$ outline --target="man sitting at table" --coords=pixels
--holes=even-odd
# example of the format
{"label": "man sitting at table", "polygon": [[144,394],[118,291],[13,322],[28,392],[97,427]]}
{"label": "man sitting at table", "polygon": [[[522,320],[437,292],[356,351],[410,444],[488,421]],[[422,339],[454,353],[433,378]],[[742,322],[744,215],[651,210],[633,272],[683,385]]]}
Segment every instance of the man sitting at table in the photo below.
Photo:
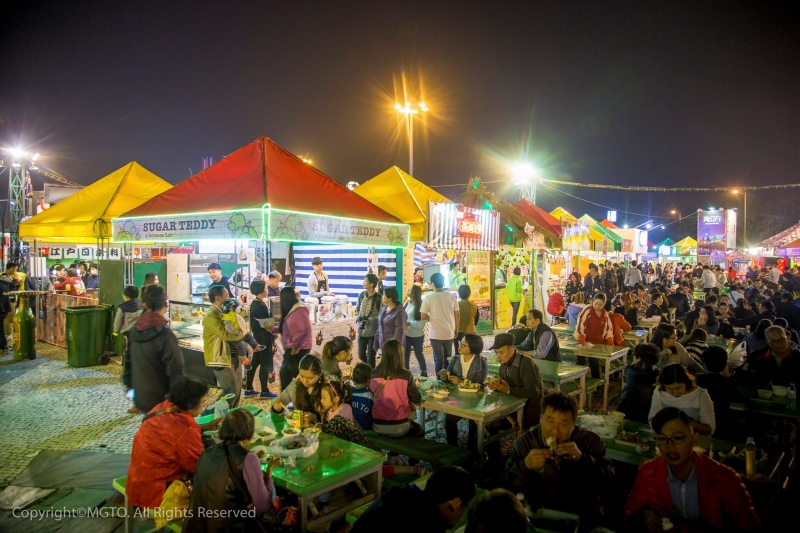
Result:
{"label": "man sitting at table", "polygon": [[659,411],[652,421],[652,427],[656,434],[656,442],[662,455],[641,465],[633,488],[624,507],[624,519],[631,531],[659,532],[673,529],[666,521],[671,522],[680,531],[704,531],[711,530],[747,532],[760,530],[760,525],[747,490],[734,470],[692,450],[698,443],[698,435],[693,431],[690,418],[682,411],[672,406]]}
{"label": "man sitting at table", "polygon": [[524,411],[524,429],[539,423],[541,401],[543,396],[543,385],[539,369],[531,357],[526,356],[516,350],[513,335],[506,333],[496,335],[494,343],[490,349],[494,350],[500,364],[499,370],[500,382],[492,387],[493,389],[527,401]]}
{"label": "man sitting at table", "polygon": [[544,322],[544,317],[542,312],[537,309],[532,309],[527,312],[526,320],[526,324],[529,329],[529,333],[526,339],[523,343],[516,346],[516,349],[525,352],[530,352],[530,355],[537,359],[544,359],[552,361],[560,361],[559,348],[559,344],[556,334]]}
{"label": "man sitting at table", "polygon": [[394,487],[373,502],[363,513],[352,526],[350,533],[367,533],[379,532],[386,533],[418,531],[422,532],[443,533],[458,523],[475,494],[475,484],[467,471],[458,466],[448,465],[436,469],[427,481],[425,489],[421,491],[416,485],[405,485]]}
{"label": "man sitting at table", "polygon": [[773,385],[787,386],[792,383],[800,384],[800,347],[791,343],[786,330],[778,326],[770,326],[765,331],[767,345],[750,353],[741,369],[735,376],[743,386],[759,389],[767,388],[771,381]]}
{"label": "man sitting at table", "polygon": [[514,492],[524,492],[526,500],[544,508],[581,515],[581,526],[586,524],[589,531],[603,522],[603,495],[608,492],[615,478],[614,466],[606,453],[606,448],[601,438],[592,432],[576,427],[577,406],[574,400],[562,391],[545,397],[540,425],[533,428],[517,439],[507,460],[503,478],[506,485]]}

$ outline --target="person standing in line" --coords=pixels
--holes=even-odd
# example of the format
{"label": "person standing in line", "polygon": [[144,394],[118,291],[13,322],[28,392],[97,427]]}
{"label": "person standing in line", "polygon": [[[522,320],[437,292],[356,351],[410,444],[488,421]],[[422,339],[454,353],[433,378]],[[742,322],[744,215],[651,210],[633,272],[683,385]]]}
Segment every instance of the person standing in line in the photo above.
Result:
{"label": "person standing in line", "polygon": [[376,361],[376,352],[374,342],[378,327],[378,317],[381,309],[382,295],[377,292],[378,279],[375,274],[366,274],[363,284],[364,290],[359,295],[356,306],[356,322],[358,330],[358,359],[374,368]]}
{"label": "person standing in line", "polygon": [[280,370],[281,387],[286,388],[299,373],[299,365],[302,358],[311,351],[312,339],[311,323],[308,308],[302,303],[298,301],[294,286],[287,286],[282,289],[280,295],[281,323],[272,331],[281,335],[281,342],[284,349],[283,360]]}
{"label": "person standing in line", "polygon": [[10,333],[10,324],[6,324],[8,315],[13,315],[14,306],[6,293],[10,292],[17,291],[19,287],[18,277],[16,271],[18,265],[14,262],[7,262],[5,271],[0,277],[0,322],[4,327],[3,333],[0,337],[0,353],[4,355],[8,348],[8,344],[7,337]]}
{"label": "person standing in line", "polygon": [[314,272],[308,276],[307,286],[310,297],[319,298],[326,296],[334,296],[334,293],[329,289],[331,289],[327,273],[323,272],[323,260],[319,257],[314,257],[312,260],[312,264]]}
{"label": "person standing in line", "polygon": [[511,319],[512,323],[512,327],[516,325],[522,296],[522,284],[520,276],[521,270],[519,267],[515,267],[512,272],[512,275],[508,278],[506,286],[507,296],[512,309],[512,315]]}
{"label": "person standing in line", "polygon": [[637,260],[632,260],[630,265],[625,274],[625,287],[633,288],[637,283],[642,283],[643,279],[642,272],[637,267]]}
{"label": "person standing in line", "polygon": [[425,321],[421,315],[421,307],[422,303],[421,290],[420,285],[414,284],[409,289],[407,295],[408,297],[405,306],[407,321],[406,336],[404,345],[405,367],[409,369],[410,356],[412,347],[419,366],[420,376],[427,376],[427,367],[423,352],[424,330]]}
{"label": "person standing in line", "polygon": [[454,338],[458,335],[457,326],[460,319],[460,313],[456,299],[449,291],[444,291],[444,276],[440,273],[434,273],[429,280],[435,291],[428,294],[422,302],[421,315],[424,320],[429,320],[429,337],[433,353],[435,370],[436,374],[441,370],[447,367],[448,360],[452,352]]}
{"label": "person standing in line", "polygon": [[383,281],[387,275],[387,268],[383,265],[378,265],[377,270],[378,283],[376,288],[377,292],[381,293],[382,296],[384,292],[384,288]]}
{"label": "person standing in line", "polygon": [[[229,293],[223,286],[217,285],[209,288],[207,295],[211,304],[208,308],[203,321],[204,358],[207,366],[213,370],[215,375],[215,382],[222,390],[222,396],[233,394],[234,398],[228,401],[231,408],[237,406],[239,402],[242,382],[241,377],[234,372],[229,343],[241,340],[245,333],[232,334],[227,332],[222,323],[222,306],[229,298]],[[144,292],[143,301],[144,307],[150,311],[150,293],[163,293],[163,288],[157,285],[153,285]],[[133,343],[133,332],[131,338]]]}
{"label": "person standing in line", "polygon": [[383,305],[379,313],[377,330],[374,340],[373,347],[375,351],[380,350],[384,343],[390,339],[396,339],[404,346],[407,323],[408,319],[404,307],[400,305],[399,296],[396,288],[392,287],[387,287],[382,297]]}
{"label": "person standing in line", "polygon": [[[271,331],[264,328],[259,320],[272,318],[269,304],[264,300],[268,298],[267,286],[263,280],[255,280],[250,285],[250,292],[256,299],[250,304],[249,319],[250,329],[257,343],[266,347],[262,350],[254,352],[250,367],[246,374],[246,389],[244,393],[245,397],[258,397],[262,399],[275,398],[277,394],[270,392],[267,386],[275,380],[273,357],[274,353],[274,337]],[[260,392],[253,389],[253,383],[257,369],[261,388]]]}

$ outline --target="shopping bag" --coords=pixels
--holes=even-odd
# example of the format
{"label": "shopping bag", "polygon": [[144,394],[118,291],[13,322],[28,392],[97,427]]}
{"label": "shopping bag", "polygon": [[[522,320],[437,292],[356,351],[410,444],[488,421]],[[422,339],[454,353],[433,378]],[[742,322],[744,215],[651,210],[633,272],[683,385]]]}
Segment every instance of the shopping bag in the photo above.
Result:
{"label": "shopping bag", "polygon": [[743,341],[732,350],[728,357],[728,368],[734,368],[742,366],[745,358],[747,354],[746,349],[746,343]]}
{"label": "shopping bag", "polygon": [[189,506],[191,488],[191,481],[184,482],[183,478],[172,482],[165,492],[159,507],[159,512],[155,515],[154,520],[157,528],[164,528],[169,521],[183,518]]}

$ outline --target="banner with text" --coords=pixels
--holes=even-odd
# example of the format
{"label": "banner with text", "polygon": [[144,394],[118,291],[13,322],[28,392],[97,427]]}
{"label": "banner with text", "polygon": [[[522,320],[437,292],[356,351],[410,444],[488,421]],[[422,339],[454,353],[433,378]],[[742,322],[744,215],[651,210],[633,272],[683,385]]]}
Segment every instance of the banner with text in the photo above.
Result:
{"label": "banner with text", "polygon": [[698,233],[697,237],[698,245],[697,255],[711,255],[713,251],[721,252],[725,252],[727,246],[726,229],[727,231],[726,212],[721,209],[719,210],[698,210]]}
{"label": "banner with text", "polygon": [[145,217],[116,218],[112,220],[112,241],[117,242],[158,242],[234,239],[260,240],[263,236],[263,211],[259,209],[242,210]]}
{"label": "banner with text", "polygon": [[356,244],[382,246],[407,247],[409,243],[409,226],[401,223],[394,224],[331,216],[271,209],[268,215],[269,240],[319,243],[350,244]]}

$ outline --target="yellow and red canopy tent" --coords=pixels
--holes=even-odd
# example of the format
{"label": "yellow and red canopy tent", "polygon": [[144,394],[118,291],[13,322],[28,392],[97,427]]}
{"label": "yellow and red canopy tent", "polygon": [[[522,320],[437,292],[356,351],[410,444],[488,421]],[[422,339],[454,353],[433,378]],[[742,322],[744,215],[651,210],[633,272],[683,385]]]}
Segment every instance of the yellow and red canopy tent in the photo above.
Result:
{"label": "yellow and red canopy tent", "polygon": [[452,203],[449,199],[414,178],[395,165],[385,171],[370,179],[355,189],[353,192],[410,226],[410,241],[425,241],[427,237],[427,216],[428,202]]}
{"label": "yellow and red canopy tent", "polygon": [[99,240],[107,240],[111,238],[111,219],[139,206],[154,197],[172,188],[172,185],[151,172],[136,162],[131,162],[102,178],[85,188],[78,191],[46,210],[21,223],[19,227],[20,238],[27,241],[58,242],[81,244],[95,243]]}
{"label": "yellow and red canopy tent", "polygon": [[696,240],[688,236],[687,237],[675,243],[674,245],[678,250],[679,255],[690,255],[692,249],[696,249],[698,244]]}

